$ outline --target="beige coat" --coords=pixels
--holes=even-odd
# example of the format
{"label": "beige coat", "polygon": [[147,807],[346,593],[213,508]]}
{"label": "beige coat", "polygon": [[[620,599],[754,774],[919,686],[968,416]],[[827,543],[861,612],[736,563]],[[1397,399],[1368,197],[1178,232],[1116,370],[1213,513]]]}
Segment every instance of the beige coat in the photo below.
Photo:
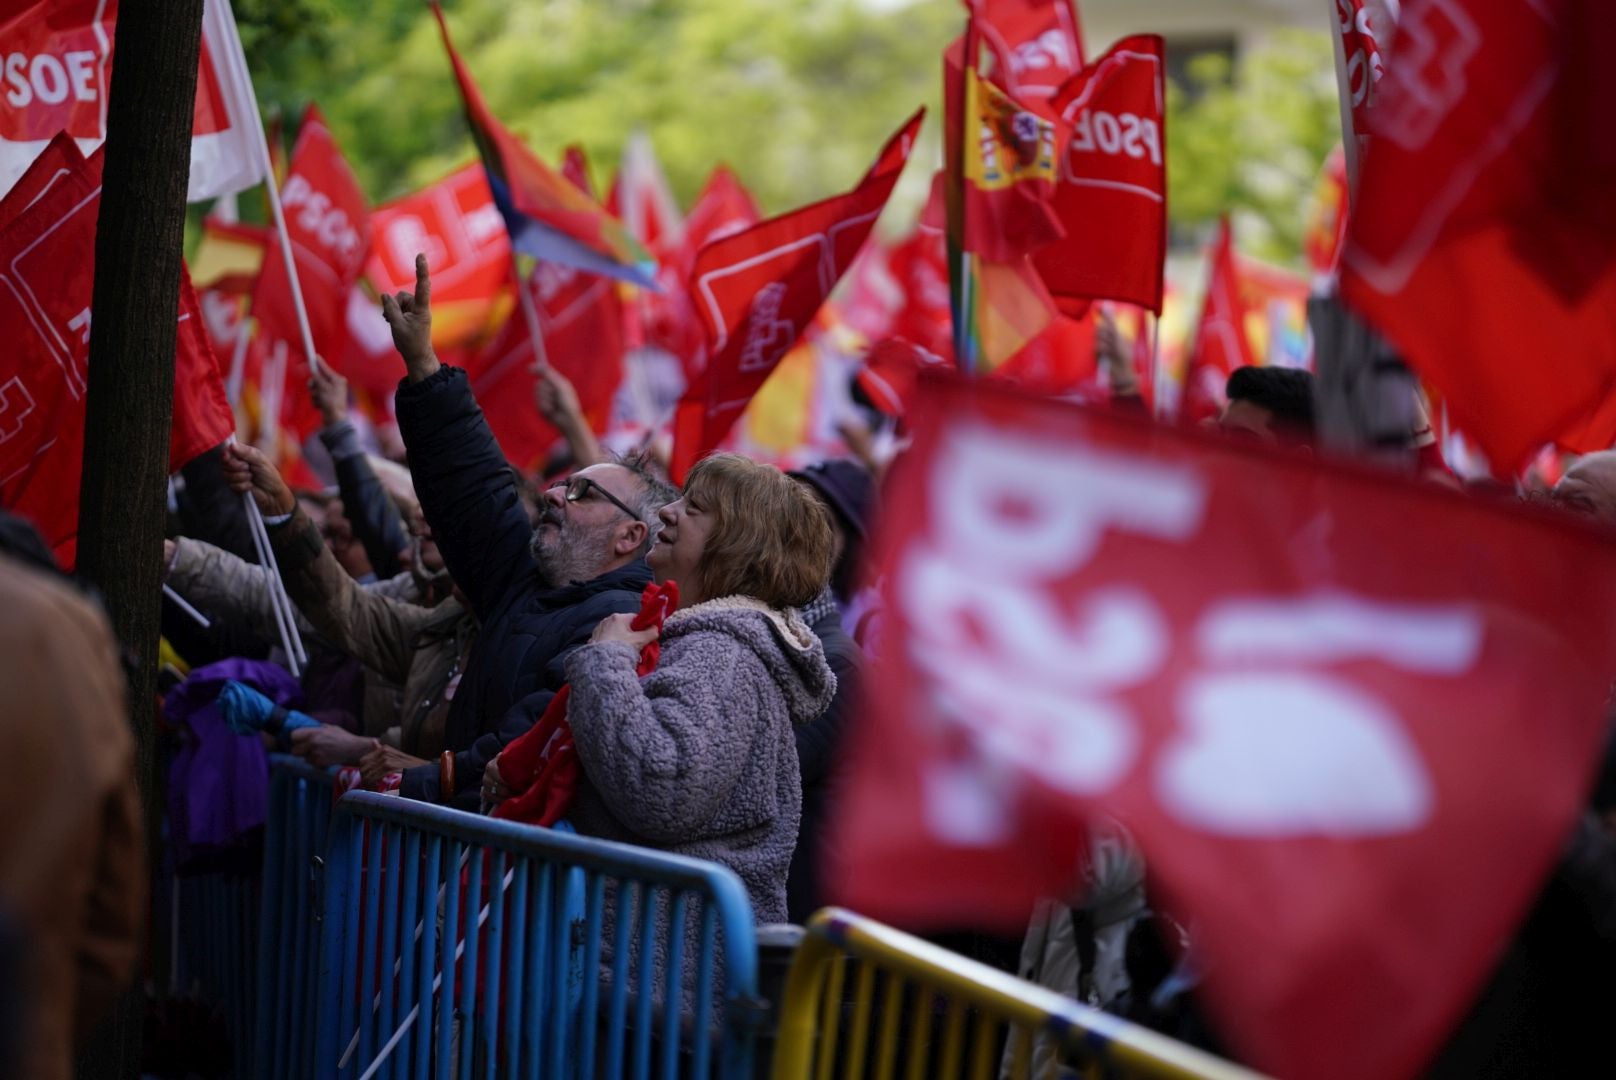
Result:
{"label": "beige coat", "polygon": [[23,1005],[24,1063],[15,1075],[40,1080],[66,1080],[72,1073],[73,1046],[128,983],[137,954],[148,876],[124,685],[109,628],[99,610],[65,586],[0,556],[0,743],[5,749],[5,777],[0,792],[0,912],[20,931],[25,949],[23,986],[10,988]]}
{"label": "beige coat", "polygon": [[299,510],[290,521],[269,531],[288,596],[322,638],[387,680],[403,687],[402,707],[384,739],[414,756],[432,760],[443,748],[449,684],[460,673],[477,634],[474,621],[458,601],[451,598],[431,608],[395,600],[373,589],[362,588],[342,569],[310,520]]}

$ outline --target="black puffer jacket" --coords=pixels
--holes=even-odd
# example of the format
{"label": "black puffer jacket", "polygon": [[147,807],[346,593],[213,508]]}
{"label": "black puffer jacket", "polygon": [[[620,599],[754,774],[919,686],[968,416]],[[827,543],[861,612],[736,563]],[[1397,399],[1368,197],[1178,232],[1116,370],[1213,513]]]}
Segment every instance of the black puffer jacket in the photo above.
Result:
{"label": "black puffer jacket", "polygon": [[[402,383],[396,395],[396,409],[417,495],[451,575],[481,623],[481,633],[452,699],[445,730],[445,746],[456,751],[456,789],[475,791],[488,756],[488,739],[475,756],[467,754],[483,735],[513,737],[501,723],[521,700],[559,689],[565,680],[562,662],[568,652],[586,642],[599,622],[610,614],[635,612],[650,573],[641,560],[591,580],[548,589],[539,581],[529,546],[533,531],[505,461],[460,368],[446,367],[418,384]],[[448,794],[438,792],[437,765],[408,771],[401,792],[407,797],[436,801]]]}

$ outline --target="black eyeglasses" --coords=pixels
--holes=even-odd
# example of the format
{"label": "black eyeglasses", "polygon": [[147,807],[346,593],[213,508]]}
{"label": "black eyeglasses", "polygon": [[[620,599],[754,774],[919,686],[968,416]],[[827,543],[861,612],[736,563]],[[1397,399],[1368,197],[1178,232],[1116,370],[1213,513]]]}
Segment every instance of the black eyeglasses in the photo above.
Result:
{"label": "black eyeglasses", "polygon": [[[639,521],[641,516],[598,483],[587,477],[575,475],[564,482],[566,501],[575,503],[588,498],[592,489],[634,520]],[[564,486],[559,484],[553,486]]]}

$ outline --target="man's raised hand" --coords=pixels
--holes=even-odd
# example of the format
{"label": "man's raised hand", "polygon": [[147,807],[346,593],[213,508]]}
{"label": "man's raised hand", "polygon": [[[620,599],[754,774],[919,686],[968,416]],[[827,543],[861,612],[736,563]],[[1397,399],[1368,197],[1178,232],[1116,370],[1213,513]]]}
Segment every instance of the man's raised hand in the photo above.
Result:
{"label": "man's raised hand", "polygon": [[389,325],[395,346],[405,362],[411,382],[418,382],[435,373],[440,365],[433,351],[431,341],[430,280],[426,255],[418,253],[415,260],[416,280],[414,292],[401,291],[394,295],[382,294],[383,315]]}

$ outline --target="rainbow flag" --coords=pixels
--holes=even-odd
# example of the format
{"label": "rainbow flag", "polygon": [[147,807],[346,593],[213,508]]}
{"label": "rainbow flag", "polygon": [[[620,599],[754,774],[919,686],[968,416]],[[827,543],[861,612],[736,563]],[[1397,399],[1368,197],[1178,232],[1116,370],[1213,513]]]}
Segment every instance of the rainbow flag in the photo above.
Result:
{"label": "rainbow flag", "polygon": [[574,267],[656,290],[654,260],[599,203],[540,160],[495,118],[453,46],[444,13],[435,1],[432,5],[465,107],[467,119],[496,204],[504,218],[514,249],[533,258]]}

